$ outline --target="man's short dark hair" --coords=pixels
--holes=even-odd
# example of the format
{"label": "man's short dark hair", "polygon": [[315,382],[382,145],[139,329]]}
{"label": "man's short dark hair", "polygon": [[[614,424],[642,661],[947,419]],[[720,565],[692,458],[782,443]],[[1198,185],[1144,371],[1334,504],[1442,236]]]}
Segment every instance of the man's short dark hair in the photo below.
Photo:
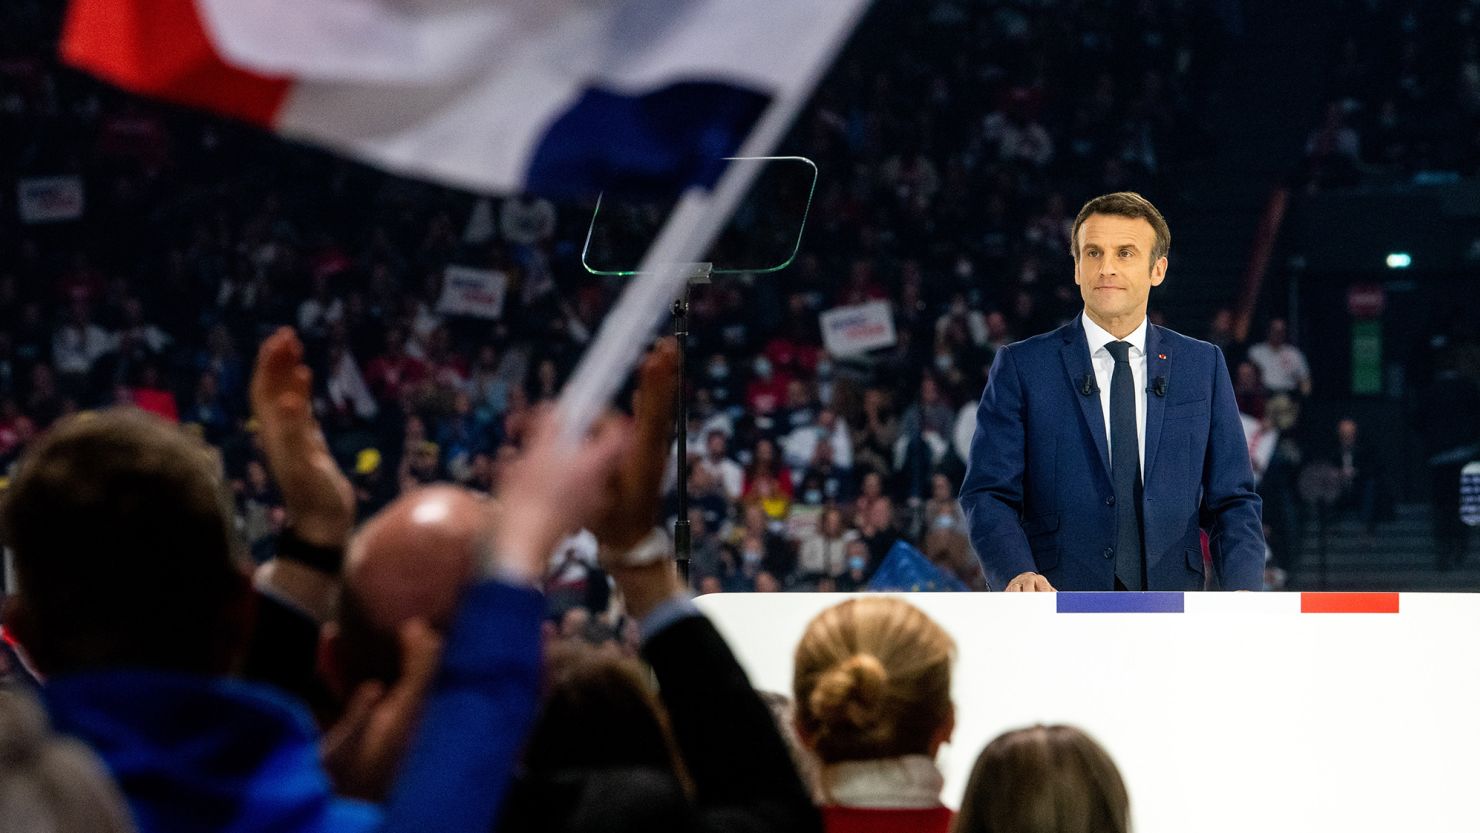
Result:
{"label": "man's short dark hair", "polygon": [[1135,192],[1116,192],[1092,198],[1082,207],[1075,219],[1071,233],[1071,254],[1077,263],[1078,257],[1078,234],[1082,225],[1092,215],[1099,214],[1146,220],[1152,227],[1156,237],[1150,259],[1153,264],[1169,252],[1171,237],[1169,228],[1161,213],[1149,200]]}
{"label": "man's short dark hair", "polygon": [[26,454],[0,508],[0,526],[13,557],[25,630],[22,642],[44,672],[55,673],[105,667],[130,666],[200,672],[218,671],[239,633],[228,617],[237,612],[248,585],[236,558],[233,532],[216,461],[205,443],[162,420],[139,411],[120,409],[70,417],[51,428]]}

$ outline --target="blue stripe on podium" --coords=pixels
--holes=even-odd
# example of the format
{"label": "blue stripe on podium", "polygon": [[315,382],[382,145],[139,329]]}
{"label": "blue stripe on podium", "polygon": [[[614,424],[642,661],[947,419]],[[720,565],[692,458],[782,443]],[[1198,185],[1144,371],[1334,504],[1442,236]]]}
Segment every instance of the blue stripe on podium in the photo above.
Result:
{"label": "blue stripe on podium", "polygon": [[1180,592],[1058,592],[1057,597],[1057,613],[1184,613],[1184,594]]}

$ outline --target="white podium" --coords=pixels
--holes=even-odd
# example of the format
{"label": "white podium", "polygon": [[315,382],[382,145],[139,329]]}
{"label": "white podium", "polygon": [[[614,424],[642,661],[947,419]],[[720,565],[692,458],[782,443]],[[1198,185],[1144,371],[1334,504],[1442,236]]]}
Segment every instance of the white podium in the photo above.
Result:
{"label": "white podium", "polygon": [[[924,610],[954,636],[959,649],[953,687],[958,719],[953,742],[941,751],[948,804],[957,805],[978,752],[997,733],[1035,723],[1070,723],[1086,730],[1109,750],[1127,780],[1136,833],[1206,833],[1480,831],[1480,594],[1177,593],[1065,594],[940,593],[899,595]],[[696,600],[728,640],[757,688],[790,694],[793,650],[810,618],[849,594],[715,594]]]}

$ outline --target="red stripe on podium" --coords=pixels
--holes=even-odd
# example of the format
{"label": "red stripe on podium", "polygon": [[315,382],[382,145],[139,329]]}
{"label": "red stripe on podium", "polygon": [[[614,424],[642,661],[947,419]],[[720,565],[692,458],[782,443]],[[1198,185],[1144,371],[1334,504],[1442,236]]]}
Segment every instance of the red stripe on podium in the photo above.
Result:
{"label": "red stripe on podium", "polygon": [[1301,594],[1301,613],[1399,613],[1399,593],[1331,593],[1310,592]]}

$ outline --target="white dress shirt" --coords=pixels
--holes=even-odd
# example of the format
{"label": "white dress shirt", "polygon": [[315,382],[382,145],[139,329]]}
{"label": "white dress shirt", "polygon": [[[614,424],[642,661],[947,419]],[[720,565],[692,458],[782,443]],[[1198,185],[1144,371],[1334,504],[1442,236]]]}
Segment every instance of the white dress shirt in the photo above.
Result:
{"label": "white dress shirt", "polygon": [[1279,430],[1246,414],[1239,413],[1250,455],[1252,469],[1256,486],[1261,482],[1276,449],[1280,436]]}
{"label": "white dress shirt", "polygon": [[1306,358],[1300,349],[1289,343],[1284,344],[1277,348],[1273,347],[1265,341],[1252,346],[1247,352],[1247,359],[1259,369],[1264,386],[1273,393],[1289,393],[1297,391],[1304,382],[1310,378],[1310,369]]}
{"label": "white dress shirt", "polygon": [[1080,317],[1085,331],[1098,387],[1107,444],[1113,456],[1110,421],[1111,395],[1111,383],[1115,362],[1105,345],[1113,341],[1122,340],[1130,344],[1129,361],[1133,377],[1140,470],[1143,482],[1145,478],[1145,447],[1147,360],[1145,348],[1148,323],[1144,318],[1136,329],[1123,339],[1116,338],[1091,320],[1086,314]]}

